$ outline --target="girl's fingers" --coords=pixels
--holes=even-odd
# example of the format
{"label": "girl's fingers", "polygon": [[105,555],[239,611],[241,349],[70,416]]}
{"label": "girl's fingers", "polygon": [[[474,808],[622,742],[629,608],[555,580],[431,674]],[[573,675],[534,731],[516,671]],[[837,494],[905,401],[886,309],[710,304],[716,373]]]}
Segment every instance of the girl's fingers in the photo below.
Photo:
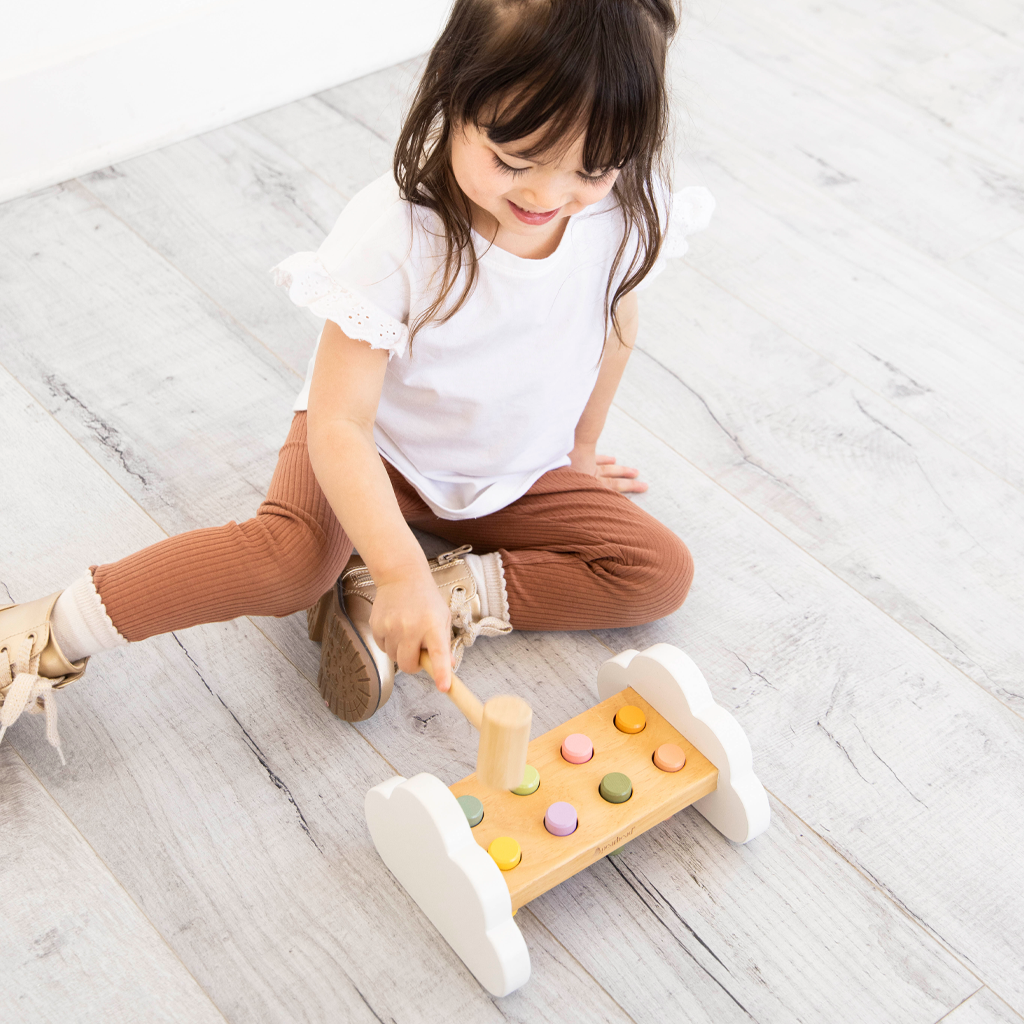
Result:
{"label": "girl's fingers", "polygon": [[438,690],[445,693],[451,687],[452,656],[448,637],[443,638],[437,634],[432,634],[427,640],[427,649],[433,669],[433,677]]}
{"label": "girl's fingers", "polygon": [[615,478],[608,476],[603,476],[598,479],[606,488],[621,493],[644,493],[648,488],[648,483],[632,478]]}
{"label": "girl's fingers", "polygon": [[419,642],[406,639],[401,642],[398,648],[397,655],[393,660],[397,661],[400,670],[410,674],[415,674],[420,671],[419,661],[421,646]]}
{"label": "girl's fingers", "polygon": [[385,652],[390,660],[397,663],[398,645],[392,641],[390,643],[386,635],[378,635],[376,631],[373,631],[373,638],[379,648]]}
{"label": "girl's fingers", "polygon": [[648,483],[637,480],[621,480],[615,482],[615,489],[622,493],[642,493],[648,491]]}
{"label": "girl's fingers", "polygon": [[596,461],[597,465],[610,465],[616,463],[616,458],[610,455],[596,454]]}

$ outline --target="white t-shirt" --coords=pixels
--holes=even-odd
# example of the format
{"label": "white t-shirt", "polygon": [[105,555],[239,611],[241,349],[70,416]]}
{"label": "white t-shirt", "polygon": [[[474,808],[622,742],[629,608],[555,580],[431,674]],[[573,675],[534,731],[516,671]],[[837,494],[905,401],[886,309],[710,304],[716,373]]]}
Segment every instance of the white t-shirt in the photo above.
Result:
{"label": "white t-shirt", "polygon": [[[291,298],[320,318],[334,321],[347,336],[390,351],[374,432],[380,454],[407,478],[431,509],[442,519],[457,520],[488,515],[518,499],[545,472],[568,464],[575,428],[596,382],[605,337],[604,300],[610,267],[622,236],[622,216],[612,195],[571,217],[556,251],[544,259],[525,259],[498,248],[474,233],[479,260],[478,281],[463,307],[448,323],[421,328],[410,347],[408,325],[434,299],[431,278],[443,258],[443,236],[436,214],[402,200],[390,174],[368,185],[351,200],[317,253],[298,253],[274,268],[275,281],[288,287]],[[705,227],[715,204],[705,188],[689,188],[673,196],[664,256],[681,255],[686,250],[685,235]],[[305,410],[316,355],[314,351],[295,410]],[[661,268],[661,259],[642,284],[647,285]],[[462,277],[451,295],[461,295]]]}

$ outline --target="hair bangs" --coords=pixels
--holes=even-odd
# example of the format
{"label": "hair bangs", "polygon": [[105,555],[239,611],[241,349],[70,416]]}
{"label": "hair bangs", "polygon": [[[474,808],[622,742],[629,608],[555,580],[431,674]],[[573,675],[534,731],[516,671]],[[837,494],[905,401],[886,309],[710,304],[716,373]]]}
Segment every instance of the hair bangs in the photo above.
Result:
{"label": "hair bangs", "polygon": [[[528,140],[530,148],[515,150],[524,159],[560,158],[583,135],[582,164],[587,175],[619,169],[613,190],[623,217],[623,237],[610,271],[605,311],[614,326],[616,306],[651,271],[660,250],[663,233],[657,206],[655,181],[669,182],[662,158],[668,128],[665,65],[668,44],[676,28],[675,0],[455,0],[448,22],[432,50],[395,150],[394,171],[403,199],[435,211],[444,232],[445,252],[435,299],[410,327],[410,338],[427,323],[444,323],[461,308],[474,286],[479,268],[472,238],[472,210],[453,173],[450,160],[451,138],[461,124],[475,124],[498,146]],[[630,238],[639,241],[635,253],[626,254]],[[467,272],[457,293],[453,294],[464,266]]]}
{"label": "hair bangs", "polygon": [[656,149],[661,145],[664,43],[653,24],[646,25],[654,55],[622,42],[637,35],[635,14],[630,25],[622,25],[624,10],[621,4],[594,4],[589,25],[571,5],[515,0],[506,6],[492,9],[495,30],[490,48],[493,65],[475,79],[462,96],[453,96],[453,114],[485,130],[492,142],[501,145],[532,137],[532,146],[519,152],[527,158],[564,154],[583,134],[583,168],[589,173],[623,167],[643,148]]}

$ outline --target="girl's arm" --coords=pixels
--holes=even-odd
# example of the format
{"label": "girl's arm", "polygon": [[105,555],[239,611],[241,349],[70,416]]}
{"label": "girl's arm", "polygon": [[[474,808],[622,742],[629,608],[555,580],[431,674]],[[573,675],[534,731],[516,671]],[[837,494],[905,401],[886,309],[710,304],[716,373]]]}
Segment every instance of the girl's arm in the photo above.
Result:
{"label": "girl's arm", "polygon": [[594,476],[608,488],[622,492],[642,492],[647,490],[647,484],[637,480],[638,469],[615,465],[615,457],[596,454],[596,444],[605,424],[607,414],[635,342],[638,324],[638,305],[636,292],[631,292],[620,301],[617,312],[619,332],[611,331],[606,339],[601,367],[592,393],[576,427],[574,448],[569,454],[572,467],[583,473]]}
{"label": "girl's arm", "polygon": [[427,560],[398,507],[393,488],[374,441],[373,428],[388,360],[387,350],[373,350],[364,342],[348,338],[334,322],[327,321],[320,341],[308,403],[308,449],[313,471],[334,513],[366,563],[378,589],[369,621],[376,641],[403,672],[418,673],[421,648],[429,652],[438,689],[448,690],[451,669],[450,614],[427,567]]}

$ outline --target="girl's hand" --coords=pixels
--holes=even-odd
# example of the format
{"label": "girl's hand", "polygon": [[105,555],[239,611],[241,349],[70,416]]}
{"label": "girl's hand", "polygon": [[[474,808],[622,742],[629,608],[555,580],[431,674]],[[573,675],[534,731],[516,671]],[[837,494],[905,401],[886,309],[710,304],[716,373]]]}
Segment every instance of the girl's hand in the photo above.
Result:
{"label": "girl's hand", "polygon": [[615,456],[596,454],[596,476],[600,482],[611,489],[624,493],[642,493],[648,489],[648,484],[638,479],[639,469],[617,465]]}
{"label": "girl's hand", "polygon": [[395,579],[379,582],[370,617],[370,625],[376,642],[398,666],[401,671],[413,674],[420,672],[420,652],[425,649],[430,656],[437,688],[444,693],[451,685],[452,658],[451,651],[451,614],[424,563],[424,567],[399,575]]}
{"label": "girl's hand", "polygon": [[594,477],[605,487],[623,493],[644,493],[648,488],[648,484],[638,479],[639,469],[618,465],[614,456],[597,454],[595,446],[577,445],[570,454],[571,466],[578,471]]}

